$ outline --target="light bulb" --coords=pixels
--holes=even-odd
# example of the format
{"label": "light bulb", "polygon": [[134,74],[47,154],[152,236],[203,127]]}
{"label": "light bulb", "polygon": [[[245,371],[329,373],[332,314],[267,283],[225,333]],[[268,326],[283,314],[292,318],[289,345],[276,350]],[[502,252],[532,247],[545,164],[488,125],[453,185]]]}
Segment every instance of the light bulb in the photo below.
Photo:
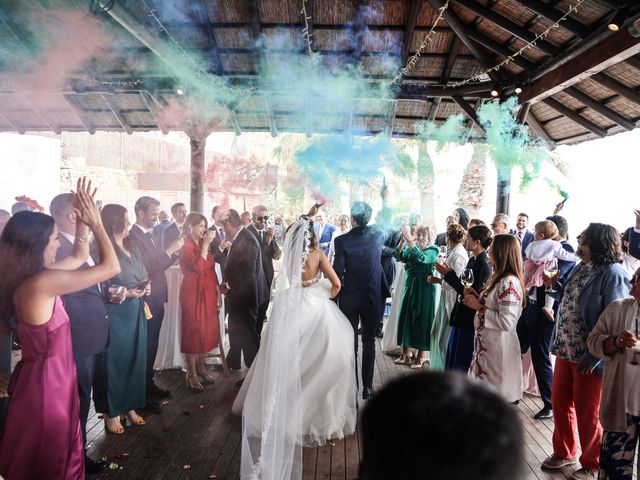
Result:
{"label": "light bulb", "polygon": [[184,94],[184,90],[181,88],[177,88],[176,90],[176,94],[178,95],[182,95]]}
{"label": "light bulb", "polygon": [[522,88],[518,86],[519,87],[516,87],[514,91],[515,91],[516,94],[518,94],[522,93]]}
{"label": "light bulb", "polygon": [[490,93],[492,97],[497,97],[499,96],[499,92],[495,89],[492,89]]}

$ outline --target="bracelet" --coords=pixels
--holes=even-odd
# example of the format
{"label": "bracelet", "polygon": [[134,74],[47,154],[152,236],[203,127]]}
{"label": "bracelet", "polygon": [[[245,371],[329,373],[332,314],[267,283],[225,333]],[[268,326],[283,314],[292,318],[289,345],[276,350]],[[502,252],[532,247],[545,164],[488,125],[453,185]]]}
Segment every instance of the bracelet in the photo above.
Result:
{"label": "bracelet", "polygon": [[88,238],[87,236],[83,235],[84,236],[80,236],[76,237],[76,239],[79,243],[83,243],[87,242]]}

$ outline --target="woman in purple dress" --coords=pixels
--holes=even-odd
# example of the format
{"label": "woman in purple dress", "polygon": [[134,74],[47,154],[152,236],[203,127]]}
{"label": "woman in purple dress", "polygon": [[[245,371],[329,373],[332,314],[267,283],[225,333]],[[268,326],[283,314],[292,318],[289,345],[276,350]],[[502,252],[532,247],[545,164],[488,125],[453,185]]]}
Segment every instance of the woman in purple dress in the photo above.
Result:
{"label": "woman in purple dress", "polygon": [[[84,289],[115,276],[119,271],[118,259],[103,227],[94,200],[95,191],[85,179],[79,179],[74,200],[74,207],[81,222],[77,222],[76,239],[72,256],[55,262],[58,232],[52,217],[36,212],[20,212],[10,219],[0,239],[0,330],[7,332],[9,327],[8,319],[15,316],[22,345],[22,359],[13,373],[9,387],[10,397],[3,436],[0,442],[0,475],[11,480],[34,479],[76,480],[84,479],[84,456],[75,365],[72,352],[69,320],[59,296]],[[87,269],[77,270],[89,256],[89,228],[93,231],[100,253],[100,263]]]}

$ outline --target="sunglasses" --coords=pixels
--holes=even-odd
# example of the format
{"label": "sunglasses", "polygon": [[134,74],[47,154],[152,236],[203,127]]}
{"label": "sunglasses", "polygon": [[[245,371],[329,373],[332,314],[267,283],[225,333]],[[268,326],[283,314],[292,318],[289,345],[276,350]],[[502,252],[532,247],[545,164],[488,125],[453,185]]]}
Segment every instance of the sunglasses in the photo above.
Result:
{"label": "sunglasses", "polygon": [[269,216],[260,216],[255,218],[257,219],[255,220],[260,221],[267,221],[269,218]]}

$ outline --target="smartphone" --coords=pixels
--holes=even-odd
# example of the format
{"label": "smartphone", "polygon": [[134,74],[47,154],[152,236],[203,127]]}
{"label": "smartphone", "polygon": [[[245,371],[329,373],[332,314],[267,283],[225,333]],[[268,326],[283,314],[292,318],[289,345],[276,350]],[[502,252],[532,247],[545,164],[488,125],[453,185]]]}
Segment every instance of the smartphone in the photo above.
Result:
{"label": "smartphone", "polygon": [[150,280],[144,280],[137,285],[136,289],[140,290],[144,290],[150,284]]}

